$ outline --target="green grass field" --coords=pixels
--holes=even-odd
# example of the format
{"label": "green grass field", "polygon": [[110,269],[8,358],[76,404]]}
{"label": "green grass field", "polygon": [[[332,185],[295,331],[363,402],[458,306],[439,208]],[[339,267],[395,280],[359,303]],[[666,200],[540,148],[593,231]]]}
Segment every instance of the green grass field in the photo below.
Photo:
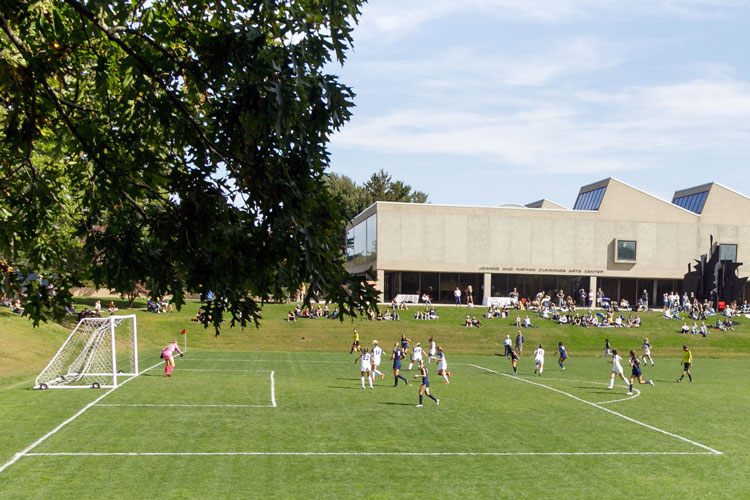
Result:
{"label": "green grass field", "polygon": [[[705,338],[675,334],[680,324],[649,312],[641,329],[580,329],[536,321],[541,327],[524,331],[528,342],[516,377],[507,359],[497,356],[505,334],[516,334],[510,320],[486,320],[483,330],[460,327],[465,308],[440,307],[441,320],[388,322],[309,320],[289,324],[282,320],[289,305],[267,305],[261,329],[225,330],[218,338],[191,321],[198,304],[190,304],[180,313],[156,315],[137,310],[142,375],[113,390],[32,390],[33,380],[62,342],[72,326],[47,325],[32,330],[26,320],[0,311],[3,345],[0,355],[0,498],[393,498],[408,495],[449,498],[594,498],[642,495],[657,498],[748,498],[750,493],[748,441],[745,422],[750,406],[746,384],[750,354],[750,319],[730,333],[717,333]],[[426,397],[424,407],[416,409],[418,381],[404,371],[410,385],[394,387],[390,364],[385,362],[373,389],[360,389],[359,365],[349,353],[352,326],[358,328],[364,346],[376,337],[387,348],[403,333],[424,345],[431,334],[445,348],[452,378],[447,385],[429,364],[433,392],[440,400],[439,407]],[[654,378],[656,387],[641,385],[631,398],[622,383],[607,391],[609,366],[601,354],[605,336],[622,352],[638,347],[646,335],[654,346],[655,367],[644,368],[645,378]],[[164,378],[158,350],[186,326],[188,349],[170,378]],[[549,353],[560,339],[571,353],[564,372],[549,354],[543,376],[533,376],[532,346],[542,342]],[[674,383],[681,371],[679,350],[686,340],[695,355],[694,383]]]}

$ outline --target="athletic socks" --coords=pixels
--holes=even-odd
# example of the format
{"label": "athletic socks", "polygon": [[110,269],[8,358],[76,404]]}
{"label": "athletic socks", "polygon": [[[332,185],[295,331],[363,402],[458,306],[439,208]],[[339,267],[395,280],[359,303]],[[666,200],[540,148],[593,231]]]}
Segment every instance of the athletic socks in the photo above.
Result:
{"label": "athletic socks", "polygon": [[408,371],[412,371],[411,370],[413,366],[413,363],[410,363],[408,367]]}
{"label": "athletic socks", "polygon": [[368,377],[369,385],[370,388],[373,389],[373,379],[372,377]]}
{"label": "athletic socks", "polygon": [[447,374],[444,374],[443,377],[446,382],[446,383],[450,383],[449,382]]}
{"label": "athletic socks", "polygon": [[542,365],[539,369],[539,374],[541,377],[541,375],[543,371],[543,367]]}
{"label": "athletic socks", "polygon": [[564,369],[564,366],[562,362],[558,362],[559,366]]}
{"label": "athletic socks", "polygon": [[164,370],[164,374],[166,377],[169,373],[169,365],[167,364],[165,364]]}
{"label": "athletic socks", "polygon": [[513,367],[513,373],[516,374],[517,374],[517,368],[515,367]]}
{"label": "athletic socks", "polygon": [[438,401],[433,395],[429,394],[427,394],[428,396],[429,397],[436,402]]}
{"label": "athletic socks", "polygon": [[629,392],[631,392],[632,394],[633,388],[633,384],[629,384]]}
{"label": "athletic socks", "polygon": [[[361,377],[361,383],[362,389],[365,389],[365,377]],[[369,377],[368,378],[369,380]]]}
{"label": "athletic socks", "polygon": [[399,374],[398,377],[398,378],[402,379],[405,383],[407,386],[408,384],[408,380]]}
{"label": "athletic socks", "polygon": [[419,405],[421,406],[423,403],[423,397],[421,393],[419,396]]}

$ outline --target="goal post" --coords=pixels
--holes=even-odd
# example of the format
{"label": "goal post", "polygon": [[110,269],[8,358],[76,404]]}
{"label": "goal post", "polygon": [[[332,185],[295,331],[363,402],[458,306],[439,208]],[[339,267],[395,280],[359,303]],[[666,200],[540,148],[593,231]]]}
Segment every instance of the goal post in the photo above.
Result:
{"label": "goal post", "polygon": [[38,389],[57,388],[85,388],[90,387],[115,388],[126,379],[139,375],[138,363],[137,328],[135,315],[100,318],[83,318],[76,326],[53,358],[36,379],[34,387]]}

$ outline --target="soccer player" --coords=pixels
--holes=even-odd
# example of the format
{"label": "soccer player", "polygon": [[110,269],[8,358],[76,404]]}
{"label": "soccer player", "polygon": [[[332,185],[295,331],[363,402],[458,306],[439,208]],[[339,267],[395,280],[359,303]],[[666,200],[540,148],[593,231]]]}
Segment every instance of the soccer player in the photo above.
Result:
{"label": "soccer player", "polygon": [[538,347],[534,352],[533,357],[535,362],[535,366],[534,373],[536,374],[538,370],[538,372],[540,377],[543,371],[544,359],[545,351],[540,343]]}
{"label": "soccer player", "polygon": [[517,374],[517,363],[519,359],[519,356],[515,351],[511,350],[509,354],[509,358],[511,361],[514,375],[515,374]]}
{"label": "soccer player", "polygon": [[378,340],[373,340],[373,347],[371,353],[372,368],[371,375],[372,380],[376,374],[380,375],[382,381],[384,374],[377,369],[381,363],[381,357],[385,351],[379,346]]}
{"label": "soccer player", "polygon": [[423,349],[421,348],[420,343],[417,343],[413,349],[412,349],[410,361],[409,365],[408,370],[411,371],[413,364],[416,363],[418,367],[422,359]]}
{"label": "soccer player", "polygon": [[622,357],[618,354],[617,349],[613,349],[611,354],[612,358],[611,365],[612,363],[612,369],[610,375],[609,390],[613,389],[615,375],[619,375],[619,376],[624,382],[628,383],[628,380],[624,377],[623,370],[621,363]]}
{"label": "soccer player", "polygon": [[652,366],[654,366],[654,361],[651,355],[651,345],[648,338],[644,338],[644,342],[642,346],[644,351],[644,353],[642,357],[644,364],[648,358]]}
{"label": "soccer player", "polygon": [[692,360],[693,360],[691,351],[688,348],[686,344],[682,346],[683,352],[683,357],[682,361],[683,365],[683,369],[682,374],[680,378],[676,380],[677,383],[681,382],[686,373],[689,378],[689,382],[692,382],[692,378],[690,369],[692,365]]}
{"label": "soccer player", "polygon": [[371,389],[373,389],[373,386],[371,374],[371,355],[368,351],[368,347],[363,347],[360,355],[355,359],[354,363],[361,359],[360,374],[361,372],[361,384],[363,391],[365,388],[365,378],[366,376],[368,381]]}
{"label": "soccer player", "polygon": [[408,347],[408,343],[412,340],[408,338],[403,333],[400,341],[401,345],[401,349],[405,357],[407,352],[409,352]]}
{"label": "soccer player", "polygon": [[611,356],[611,348],[610,343],[608,338],[606,338],[605,341],[604,355],[606,359]]}
{"label": "soccer player", "polygon": [[399,378],[402,379],[408,386],[408,380],[399,374],[401,367],[401,361],[405,356],[399,345],[398,342],[394,344],[394,349],[392,352],[391,360],[393,360],[394,383],[394,387],[397,387]]}
{"label": "soccer player", "polygon": [[438,375],[442,375],[446,383],[450,383],[449,379],[451,375],[449,371],[447,371],[447,361],[444,353],[442,347],[438,346],[437,349],[437,353],[436,358],[438,362]]}
{"label": "soccer player", "polygon": [[560,356],[558,360],[558,363],[562,370],[565,370],[564,363],[568,356],[565,348],[562,341],[561,340],[558,344],[557,350]]}
{"label": "soccer player", "polygon": [[422,382],[419,389],[419,403],[417,407],[423,407],[423,394],[425,394],[436,402],[436,405],[439,405],[439,400],[429,393],[429,389],[430,385],[428,377],[428,371],[424,364],[424,361],[420,359],[418,365],[419,369],[419,373],[414,375],[414,378],[422,377]]}
{"label": "soccer player", "polygon": [[626,395],[632,395],[634,378],[638,380],[639,384],[646,384],[654,386],[654,382],[652,380],[648,380],[644,381],[642,377],[642,371],[640,367],[640,361],[637,356],[634,350],[631,350],[629,363],[632,369],[632,372],[629,381],[629,391]]}
{"label": "soccer player", "polygon": [[512,341],[510,337],[510,335],[506,335],[506,339],[505,337],[504,342],[505,355],[506,357],[510,356],[510,352],[512,351]]}
{"label": "soccer player", "polygon": [[430,363],[432,359],[437,359],[435,358],[436,352],[436,343],[433,338],[432,335],[429,339],[428,364],[429,363]]}
{"label": "soccer player", "polygon": [[355,350],[360,353],[360,342],[358,333],[356,328],[354,329],[353,330],[353,343],[350,352],[351,355]]}
{"label": "soccer player", "polygon": [[177,351],[182,358],[184,356],[181,350],[179,349],[177,340],[175,338],[170,344],[163,349],[161,353],[161,357],[165,362],[165,369],[164,376],[170,377],[175,365],[174,361],[173,356],[174,351]]}

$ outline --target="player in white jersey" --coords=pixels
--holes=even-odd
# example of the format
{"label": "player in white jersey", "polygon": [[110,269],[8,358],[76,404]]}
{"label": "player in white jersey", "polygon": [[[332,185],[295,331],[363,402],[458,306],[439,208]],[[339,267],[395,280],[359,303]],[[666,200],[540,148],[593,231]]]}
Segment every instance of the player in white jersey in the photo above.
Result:
{"label": "player in white jersey", "polygon": [[438,374],[442,376],[446,383],[450,383],[449,379],[451,375],[449,371],[447,371],[447,363],[445,355],[441,347],[437,345],[437,351],[436,358],[438,362]]}
{"label": "player in white jersey", "polygon": [[644,338],[643,348],[644,352],[642,359],[645,365],[647,358],[650,362],[652,367],[653,365],[654,367],[654,361],[651,355],[651,345],[648,338]]}
{"label": "player in white jersey", "polygon": [[374,379],[375,374],[380,374],[381,380],[384,378],[384,374],[377,369],[381,363],[381,357],[385,351],[379,346],[378,340],[373,340],[373,347],[371,353],[371,358],[372,365],[371,378]]}
{"label": "player in white jersey", "polygon": [[429,363],[430,363],[432,359],[436,359],[436,343],[433,338],[434,337],[430,337],[429,341],[428,362]]}
{"label": "player in white jersey", "polygon": [[418,367],[422,358],[423,350],[420,343],[417,343],[413,349],[412,348],[410,363],[408,369],[410,371],[414,363],[416,363]]}
{"label": "player in white jersey", "polygon": [[622,357],[618,354],[617,349],[612,349],[612,369],[610,375],[610,380],[608,389],[613,389],[615,375],[618,375],[625,383],[629,385],[629,382],[624,375],[621,363]]}
{"label": "player in white jersey", "polygon": [[540,343],[538,347],[534,352],[533,357],[535,362],[535,366],[534,373],[538,373],[541,377],[543,371],[544,359],[545,351]]}
{"label": "player in white jersey", "polygon": [[370,388],[373,389],[371,374],[371,362],[372,356],[370,352],[368,352],[368,348],[364,347],[360,355],[355,359],[355,363],[359,360],[361,360],[360,373],[361,371],[361,381],[362,389],[365,390],[365,377],[368,380]]}

